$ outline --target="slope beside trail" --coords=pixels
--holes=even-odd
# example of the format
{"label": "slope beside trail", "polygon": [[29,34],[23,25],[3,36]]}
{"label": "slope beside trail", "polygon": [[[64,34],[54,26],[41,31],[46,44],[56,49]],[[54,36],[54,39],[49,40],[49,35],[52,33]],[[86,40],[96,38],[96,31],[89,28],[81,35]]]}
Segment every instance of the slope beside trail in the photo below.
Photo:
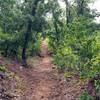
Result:
{"label": "slope beside trail", "polygon": [[[70,80],[66,81],[64,79],[62,74],[59,74],[55,67],[52,63],[52,59],[48,54],[47,46],[45,41],[43,41],[41,45],[41,56],[43,57],[38,57],[34,59],[32,58],[29,59],[29,63],[30,62],[32,67],[30,68],[24,68],[19,64],[14,61],[9,62],[11,63],[6,63],[6,65],[11,72],[15,73],[15,75],[19,77],[22,80],[17,83],[18,84],[22,83],[19,89],[20,91],[19,97],[11,100],[79,100],[78,98],[82,91],[82,86],[80,82],[78,82],[77,78],[73,77]],[[5,63],[3,58],[1,62],[1,63]],[[10,83],[13,84],[13,83],[14,82]]]}

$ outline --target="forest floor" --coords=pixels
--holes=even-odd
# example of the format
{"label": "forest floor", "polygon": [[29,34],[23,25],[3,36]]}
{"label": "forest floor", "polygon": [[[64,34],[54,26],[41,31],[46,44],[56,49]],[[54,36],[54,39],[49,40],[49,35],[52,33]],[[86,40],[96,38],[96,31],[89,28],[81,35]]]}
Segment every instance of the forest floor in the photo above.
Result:
{"label": "forest floor", "polygon": [[[73,76],[67,79],[64,78],[64,74],[63,73],[59,73],[56,68],[53,64],[52,62],[52,58],[48,55],[48,52],[47,47],[45,41],[44,41],[41,46],[42,47],[41,52],[42,57],[39,57],[31,58],[28,60],[31,66],[30,68],[25,68],[21,66],[22,65],[16,62],[17,61],[12,61],[5,58],[4,57],[0,57],[0,64],[6,66],[8,70],[9,73],[13,73],[9,75],[11,77],[7,79],[0,79],[0,84],[2,90],[0,96],[1,94],[0,100],[79,100],[80,93],[81,94],[84,90],[85,86],[84,86],[83,82],[81,82],[79,78],[75,76]],[[7,97],[4,97],[5,96]]]}

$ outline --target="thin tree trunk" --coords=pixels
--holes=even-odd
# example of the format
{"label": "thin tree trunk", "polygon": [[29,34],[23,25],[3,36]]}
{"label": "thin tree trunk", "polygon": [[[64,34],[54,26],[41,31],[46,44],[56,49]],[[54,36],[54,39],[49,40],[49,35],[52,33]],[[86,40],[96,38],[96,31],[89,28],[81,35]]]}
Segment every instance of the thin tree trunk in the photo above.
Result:
{"label": "thin tree trunk", "polygon": [[5,57],[9,56],[8,55],[8,44],[6,42],[6,48],[4,54]]}
{"label": "thin tree trunk", "polygon": [[[26,57],[27,59],[26,54],[26,52],[29,40],[32,29],[32,21],[30,20],[29,19],[27,29],[25,34],[24,43],[22,51],[22,64],[25,66],[27,66]],[[40,0],[36,0],[33,5],[32,11],[31,15],[34,16],[35,16],[36,12],[37,5]]]}
{"label": "thin tree trunk", "polygon": [[70,16],[71,18],[70,11],[70,5],[68,1],[69,0],[65,0],[66,10],[66,26],[67,24],[67,27],[70,22]]}
{"label": "thin tree trunk", "polygon": [[25,35],[24,46],[23,44],[22,57],[22,64],[25,66],[27,66],[26,57],[26,51],[29,39],[29,34],[31,33],[32,23],[30,20],[28,23],[27,30]]}
{"label": "thin tree trunk", "polygon": [[81,14],[82,16],[84,12],[84,5],[85,1],[83,0],[77,0],[77,12],[78,18]]}

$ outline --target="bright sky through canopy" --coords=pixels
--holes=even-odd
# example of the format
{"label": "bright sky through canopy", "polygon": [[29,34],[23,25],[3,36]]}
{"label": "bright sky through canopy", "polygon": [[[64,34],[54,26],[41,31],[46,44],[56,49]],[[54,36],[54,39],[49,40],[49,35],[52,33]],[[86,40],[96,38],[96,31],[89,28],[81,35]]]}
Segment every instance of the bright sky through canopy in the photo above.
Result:
{"label": "bright sky through canopy", "polygon": [[[100,0],[94,0],[96,1],[92,4],[90,6],[91,9],[97,9],[98,12],[100,12]],[[59,2],[62,8],[65,8],[65,6],[64,2],[60,2],[64,0],[59,0]],[[96,22],[100,22],[100,17],[95,19],[98,21]],[[70,1],[72,0],[68,0]]]}
{"label": "bright sky through canopy", "polygon": [[92,7],[95,8],[100,12],[100,0],[96,0],[93,5]]}
{"label": "bright sky through canopy", "polygon": [[[93,3],[95,4],[92,4],[91,8],[96,9],[97,9],[98,12],[100,12],[100,0],[97,0]],[[99,22],[100,24],[100,17],[95,19],[98,21],[96,22]]]}

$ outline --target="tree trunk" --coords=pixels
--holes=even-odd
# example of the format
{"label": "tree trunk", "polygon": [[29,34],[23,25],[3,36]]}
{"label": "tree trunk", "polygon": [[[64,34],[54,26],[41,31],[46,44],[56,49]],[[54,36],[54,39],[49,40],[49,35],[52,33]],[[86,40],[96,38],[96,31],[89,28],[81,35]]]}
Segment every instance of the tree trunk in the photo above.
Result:
{"label": "tree trunk", "polygon": [[[29,40],[29,39],[31,35],[30,36],[32,29],[32,23],[31,19],[29,19],[27,29],[25,34],[24,43],[22,51],[22,64],[25,66],[27,66],[26,57],[26,52]],[[33,16],[35,16],[36,12],[37,5],[40,0],[36,0],[33,5],[32,11],[31,14]]]}
{"label": "tree trunk", "polygon": [[70,5],[68,1],[69,0],[65,0],[66,10],[66,26],[67,24],[67,27],[70,22],[71,13],[70,10]]}
{"label": "tree trunk", "polygon": [[22,57],[22,64],[25,66],[27,66],[26,57],[26,51],[29,39],[29,36],[31,32],[32,24],[31,19],[28,23],[27,30],[25,34],[24,45],[23,44]]}
{"label": "tree trunk", "polygon": [[85,1],[83,0],[77,0],[77,14],[78,16],[83,15],[84,11],[84,5]]}
{"label": "tree trunk", "polygon": [[6,48],[5,49],[4,56],[7,57],[8,55],[8,46],[9,48],[8,43],[6,43]]}

